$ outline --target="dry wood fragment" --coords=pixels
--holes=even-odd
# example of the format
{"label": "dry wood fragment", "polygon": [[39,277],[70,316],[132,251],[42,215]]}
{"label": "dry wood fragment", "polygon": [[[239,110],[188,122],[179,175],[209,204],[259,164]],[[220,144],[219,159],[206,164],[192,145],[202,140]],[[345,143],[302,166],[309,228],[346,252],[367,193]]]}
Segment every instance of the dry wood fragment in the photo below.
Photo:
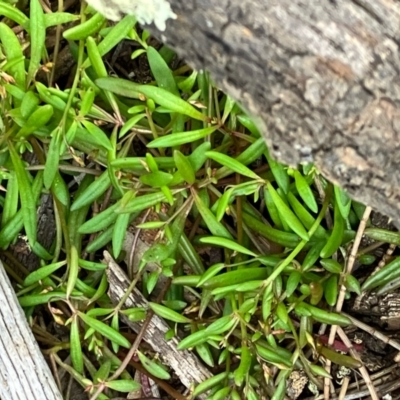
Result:
{"label": "dry wood fragment", "polygon": [[[143,339],[151,346],[153,350],[159,354],[161,360],[173,370],[185,386],[189,388],[202,382],[212,376],[210,372],[192,352],[185,350],[181,351],[177,349],[178,341],[175,337],[170,340],[165,340],[165,334],[170,328],[162,319],[154,315],[144,335]],[[117,304],[124,295],[130,283],[124,272],[114,260],[108,252],[104,252],[104,256],[108,266],[106,271],[109,283],[109,289],[108,293],[113,303]],[[143,307],[148,308],[148,302],[139,291],[135,288],[128,298],[125,304],[126,308],[137,307]],[[142,324],[130,321],[129,319],[122,315],[124,322],[132,329],[136,332],[140,331]]]}
{"label": "dry wood fragment", "polygon": [[0,377],[0,398],[3,400],[62,400],[62,397],[54,381],[49,368],[39,348],[29,327],[24,314],[20,306],[1,262],[0,263]]}

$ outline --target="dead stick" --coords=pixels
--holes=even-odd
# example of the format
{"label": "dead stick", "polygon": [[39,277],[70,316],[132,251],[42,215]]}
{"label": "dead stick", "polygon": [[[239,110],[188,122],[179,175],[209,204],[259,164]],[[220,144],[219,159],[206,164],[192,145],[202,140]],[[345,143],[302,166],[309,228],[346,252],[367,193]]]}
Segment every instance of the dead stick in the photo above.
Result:
{"label": "dead stick", "polygon": [[[347,263],[346,270],[345,274],[350,274],[353,268],[359,246],[361,242],[364,231],[372,209],[368,205],[365,209],[364,213],[359,225],[357,232]],[[343,282],[344,275],[343,274],[340,292],[338,298],[336,305],[336,312],[340,313],[342,309],[345,297],[346,292],[346,288]],[[336,334],[337,329],[338,325],[332,325],[328,342],[328,345],[333,345]],[[329,400],[329,378],[324,378],[324,396],[325,400]],[[330,372],[331,364],[330,360],[327,360],[326,369],[329,374]]]}
{"label": "dead stick", "polygon": [[[350,319],[354,325],[361,329],[380,340],[389,345],[400,351],[400,343],[395,340],[390,338],[379,331],[362,322],[355,318],[345,313],[341,313]],[[396,362],[400,361],[399,358],[398,360],[399,355],[397,355],[394,360]]]}
{"label": "dead stick", "polygon": [[[365,366],[364,365],[359,368],[359,370],[371,395],[372,400],[379,400],[379,398],[375,388],[372,382],[368,372]],[[352,357],[361,362],[361,359],[358,353],[354,348],[351,342],[344,331],[341,327],[338,327],[337,330],[339,336],[345,345],[347,346]]]}
{"label": "dead stick", "polygon": [[343,381],[338,398],[338,400],[344,400],[345,396],[346,395],[350,380],[350,377],[346,376]]}

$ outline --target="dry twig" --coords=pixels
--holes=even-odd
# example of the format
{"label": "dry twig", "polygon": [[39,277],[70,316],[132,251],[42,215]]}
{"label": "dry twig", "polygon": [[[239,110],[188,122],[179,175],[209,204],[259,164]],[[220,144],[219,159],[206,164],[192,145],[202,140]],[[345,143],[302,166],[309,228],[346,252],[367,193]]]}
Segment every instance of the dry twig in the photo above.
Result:
{"label": "dry twig", "polygon": [[[336,312],[340,313],[342,309],[345,297],[346,292],[346,288],[343,282],[345,275],[351,273],[356,257],[359,246],[369,217],[372,210],[368,205],[365,210],[362,218],[360,222],[354,242],[349,256],[347,262],[346,268],[343,276],[340,291],[336,305]],[[332,345],[334,342],[338,326],[336,325],[332,325],[329,337],[328,345]],[[329,386],[330,379],[325,377],[324,384],[324,399],[329,400],[330,396],[329,391],[330,384]],[[330,360],[327,360],[326,369],[329,374],[330,372],[331,364]]]}

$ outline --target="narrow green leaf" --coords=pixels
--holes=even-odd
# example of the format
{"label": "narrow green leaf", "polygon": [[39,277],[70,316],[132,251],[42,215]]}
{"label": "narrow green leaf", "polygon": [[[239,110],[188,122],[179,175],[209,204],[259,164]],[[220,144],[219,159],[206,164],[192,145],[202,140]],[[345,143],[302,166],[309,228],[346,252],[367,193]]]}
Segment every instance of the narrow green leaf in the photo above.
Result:
{"label": "narrow green leaf", "polygon": [[7,183],[7,190],[3,206],[1,224],[2,229],[14,218],[17,213],[18,209],[18,201],[19,197],[18,182],[15,171],[10,171],[10,176]]}
{"label": "narrow green leaf", "polygon": [[327,303],[332,307],[336,305],[338,293],[338,275],[331,275],[326,282],[324,289],[324,296]]}
{"label": "narrow green leaf", "polygon": [[198,331],[193,333],[182,340],[178,345],[178,350],[182,350],[194,347],[195,346],[199,345],[207,341],[208,339],[212,334],[205,334],[204,330],[202,331]]}
{"label": "narrow green leaf", "polygon": [[49,292],[36,295],[28,295],[21,297],[18,299],[21,306],[22,307],[31,307],[36,306],[41,304],[45,304],[52,300],[63,299],[67,298],[65,292],[57,291],[52,291],[54,292]]}
{"label": "narrow green leaf", "polygon": [[292,211],[286,204],[279,195],[271,184],[272,183],[268,182],[267,187],[276,206],[280,215],[281,219],[284,219],[292,230],[297,234],[304,240],[308,241],[309,237],[307,232],[304,227]]}
{"label": "narrow green leaf", "polygon": [[73,27],[63,32],[63,37],[67,40],[83,40],[99,31],[105,21],[105,17],[98,13],[97,13],[89,19],[84,22]]}
{"label": "narrow green leaf", "polygon": [[94,100],[96,96],[96,95],[95,91],[93,87],[90,87],[84,92],[79,112],[79,117],[84,118],[90,111],[93,105]]}
{"label": "narrow green leaf", "polygon": [[273,291],[272,284],[269,284],[265,289],[263,294],[262,301],[262,313],[263,321],[267,321],[271,314],[272,304],[272,303],[274,296]]}
{"label": "narrow green leaf", "polygon": [[187,102],[164,89],[156,87],[136,84],[126,80],[118,78],[101,78],[96,80],[96,84],[101,88],[126,97],[139,99],[141,94],[152,99],[156,103],[164,107],[172,112],[176,112],[193,118],[202,121],[207,121],[207,116],[203,114]]}
{"label": "narrow green leaf", "polygon": [[216,264],[207,269],[207,271],[203,274],[201,278],[198,282],[196,286],[199,287],[201,286],[207,281],[214,276],[224,268],[226,267],[224,263],[219,263],[217,264]]}
{"label": "narrow green leaf", "polygon": [[111,341],[116,343],[125,348],[130,348],[131,344],[123,335],[116,331],[112,328],[104,323],[93,318],[88,316],[82,312],[78,312],[79,317],[90,327]]}
{"label": "narrow green leaf", "polygon": [[219,237],[212,236],[208,237],[201,237],[200,242],[213,245],[215,246],[219,246],[224,247],[237,252],[240,253],[249,255],[257,258],[257,254],[240,245],[234,241],[223,237]]}
{"label": "narrow green leaf", "polygon": [[94,262],[82,259],[79,259],[79,266],[87,270],[94,271],[101,271],[106,269],[107,267],[107,265],[106,264]]}
{"label": "narrow green leaf", "polygon": [[28,177],[28,173],[25,169],[21,159],[15,150],[12,143],[8,141],[8,145],[12,161],[15,171],[18,183],[23,217],[24,225],[30,244],[32,245],[36,242],[37,220],[35,199],[33,196],[32,188]]}
{"label": "narrow green leaf", "polygon": [[300,243],[300,239],[295,233],[281,231],[270,227],[258,219],[255,218],[244,212],[242,216],[247,226],[262,236],[276,243],[284,246],[290,248],[294,248]]}
{"label": "narrow green leaf", "polygon": [[186,182],[190,184],[194,184],[196,179],[194,170],[188,158],[181,153],[180,151],[176,150],[174,152],[174,160],[177,168],[180,174]]}
{"label": "narrow green leaf", "polygon": [[[125,15],[124,18],[111,28],[101,42],[97,45],[100,55],[103,56],[111,50],[127,36],[129,32],[134,26],[136,22],[136,18],[131,15]],[[90,66],[90,59],[86,59],[82,66],[83,70],[84,69]]]}
{"label": "narrow green leaf", "polygon": [[103,131],[103,130],[91,122],[86,120],[82,120],[81,122],[86,129],[97,144],[103,147],[108,150],[113,150],[113,147],[109,139]]}
{"label": "narrow green leaf", "polygon": [[102,363],[100,367],[96,373],[93,378],[93,382],[95,383],[99,383],[104,381],[108,378],[111,368],[111,362],[112,361],[108,360],[103,363]]}
{"label": "narrow green leaf", "polygon": [[73,22],[79,19],[79,16],[77,15],[65,12],[53,12],[55,13],[45,14],[44,16],[44,20],[46,28],[71,22]]}
{"label": "narrow green leaf", "polygon": [[261,345],[257,344],[255,345],[258,355],[265,360],[273,363],[282,364],[289,368],[292,367],[292,363],[291,363],[290,359],[288,359],[282,358],[281,354],[279,354]]}
{"label": "narrow green leaf", "polygon": [[228,117],[231,113],[236,103],[235,102],[230,96],[226,95],[226,99],[224,107],[224,110],[222,118],[222,121],[224,124]]}
{"label": "narrow green leaf", "polygon": [[194,142],[212,134],[220,127],[218,126],[213,126],[206,128],[197,130],[174,133],[160,137],[154,140],[147,144],[147,148],[160,148],[180,146],[180,145]]}
{"label": "narrow green leaf", "polygon": [[19,139],[24,138],[35,132],[44,126],[49,122],[53,115],[54,111],[52,105],[47,104],[37,108],[29,117],[25,124],[19,131],[15,137]]}
{"label": "narrow green leaf", "polygon": [[125,122],[120,131],[119,136],[121,138],[133,128],[137,125],[139,124],[139,123],[142,119],[147,117],[148,116],[144,113],[142,113],[134,116]]}
{"label": "narrow green leaf", "polygon": [[53,182],[52,187],[52,191],[54,195],[61,203],[63,205],[68,209],[69,209],[70,201],[70,195],[69,190],[64,180],[58,170],[56,170],[56,173]]}
{"label": "narrow green leaf", "polygon": [[240,162],[238,160],[219,152],[213,151],[209,151],[205,153],[209,158],[230,169],[235,172],[248,177],[252,179],[260,180],[261,178],[247,167]]}
{"label": "narrow green leaf", "polygon": [[286,195],[288,193],[289,189],[289,178],[287,172],[282,164],[278,163],[276,160],[271,157],[269,152],[267,148],[264,153],[265,157],[266,157],[272,173],[278,185],[283,191]]}
{"label": "narrow green leaf", "polygon": [[165,370],[162,366],[146,357],[142,352],[138,351],[137,350],[137,354],[141,362],[143,367],[154,376],[160,379],[167,380],[171,378],[170,374]]}
{"label": "narrow green leaf", "polygon": [[44,185],[46,189],[50,189],[58,171],[60,151],[61,141],[61,129],[58,127],[53,131],[52,136],[50,143],[45,166],[44,175]]}
{"label": "narrow green leaf", "polygon": [[[308,231],[314,225],[315,219],[301,203],[293,194],[290,190],[287,195],[287,199],[292,209],[301,222],[305,227]],[[317,238],[327,238],[327,234],[325,230],[320,224],[313,235]]]}
{"label": "narrow green leaf", "polygon": [[[280,230],[283,230],[283,225],[280,219],[280,217],[277,209],[275,204],[269,191],[265,188],[264,191],[264,197],[266,208],[267,206],[268,213],[275,227]],[[288,199],[289,201],[289,196]]]}
{"label": "narrow green leaf", "polygon": [[49,276],[63,266],[66,265],[66,261],[61,261],[59,262],[50,264],[40,268],[32,272],[25,278],[24,282],[24,286],[29,286]]}
{"label": "narrow green leaf", "polygon": [[215,236],[223,237],[228,239],[232,239],[232,236],[222,223],[218,222],[214,215],[201,199],[197,193],[193,191],[194,200],[198,210],[211,233]]}
{"label": "narrow green leaf", "polygon": [[178,323],[190,323],[191,321],[190,319],[162,305],[155,303],[149,302],[149,305],[154,312],[159,316],[165,319]]}
{"label": "narrow green leaf", "polygon": [[231,197],[234,191],[234,188],[227,189],[218,201],[216,213],[216,218],[219,223],[222,219],[228,208]]}
{"label": "narrow green leaf", "polygon": [[[0,40],[3,44],[3,51],[5,52],[8,62],[15,62],[10,68],[8,72],[11,74],[19,88],[25,88],[25,73],[24,60],[22,48],[20,43],[17,37],[11,28],[2,21],[0,24]],[[3,7],[8,8],[9,5],[2,2],[0,5],[0,15],[8,16],[4,12]],[[20,11],[15,8],[11,8],[14,10],[9,13],[9,15],[12,13],[16,13],[19,15]],[[27,19],[23,13],[22,15]]]}
{"label": "narrow green leaf", "polygon": [[0,15],[9,18],[9,19],[14,21],[19,25],[28,29],[29,29],[29,18],[22,12],[17,8],[3,1],[1,2],[0,3]]}
{"label": "narrow green leaf", "polygon": [[[24,226],[23,214],[23,210],[19,209],[15,215],[2,229],[0,233],[0,247],[7,248],[10,243],[15,239]],[[32,186],[33,202],[36,204],[41,193],[43,185],[43,171],[39,171],[34,179]]]}
{"label": "narrow green leaf", "polygon": [[334,224],[333,229],[329,238],[327,242],[321,251],[320,256],[323,258],[328,258],[332,256],[339,248],[342,242],[344,234],[344,227],[345,229],[344,222],[345,222],[341,214],[340,209],[335,200],[334,209]]}
{"label": "narrow green leaf", "polygon": [[32,91],[27,91],[29,92],[25,93],[21,104],[21,114],[24,119],[28,119],[32,113],[36,110],[39,104],[39,99],[37,95]]}
{"label": "narrow green leaf", "polygon": [[67,297],[68,300],[70,296],[75,287],[76,282],[78,277],[79,269],[79,258],[77,250],[75,246],[71,246],[68,270],[68,278],[66,291]]}
{"label": "narrow green leaf", "polygon": [[294,170],[295,185],[298,192],[300,196],[309,209],[315,213],[319,212],[318,211],[318,206],[315,199],[314,195],[308,184],[306,180],[303,176],[298,170]]}
{"label": "narrow green leaf", "polygon": [[234,372],[234,379],[236,386],[240,387],[242,384],[246,376],[249,372],[251,364],[251,354],[249,348],[247,344],[243,345],[242,344],[241,351],[240,362],[239,366]]}
{"label": "narrow green leaf", "polygon": [[78,321],[75,315],[72,320],[71,326],[70,337],[70,354],[72,365],[75,370],[76,371],[81,374],[83,373],[83,357],[78,322]]}
{"label": "narrow green leaf", "polygon": [[354,369],[362,367],[363,365],[361,361],[357,360],[352,357],[341,354],[335,351],[323,346],[319,346],[318,348],[318,352],[331,361],[336,364],[345,366],[349,368],[354,368]]}
{"label": "narrow green leaf", "polygon": [[214,362],[213,356],[209,346],[208,343],[204,343],[200,344],[195,347],[196,351],[205,364],[211,367],[214,367],[215,363]]}
{"label": "narrow green leaf", "polygon": [[210,378],[207,379],[198,385],[195,389],[193,393],[194,398],[199,395],[206,392],[214,387],[227,378],[228,372],[222,372],[221,374],[215,375]]}
{"label": "narrow green leaf", "polygon": [[[91,297],[88,303],[88,305],[93,303],[97,301],[99,299],[106,293],[108,286],[107,274],[103,274],[99,284],[94,295]],[[117,315],[118,317],[118,314],[114,314]]]}
{"label": "narrow green leaf", "polygon": [[294,293],[297,288],[299,283],[300,283],[301,277],[301,273],[297,270],[294,271],[293,270],[289,276],[286,286],[286,293],[287,297],[289,297]]}
{"label": "narrow green leaf", "polygon": [[161,192],[155,192],[157,193],[152,193],[136,197],[131,200],[125,205],[118,205],[115,211],[117,213],[136,213],[140,212],[145,209],[152,207],[159,203],[167,201],[165,194]]}
{"label": "narrow green leaf", "polygon": [[31,42],[30,51],[30,61],[28,70],[27,81],[27,86],[29,86],[39,68],[41,59],[45,46],[46,31],[46,27],[44,19],[44,13],[41,5],[39,0],[30,0],[30,38]]}
{"label": "narrow green leaf", "polygon": [[207,280],[203,285],[204,288],[211,289],[232,285],[242,284],[248,281],[259,280],[267,278],[269,274],[267,268],[243,268],[243,269],[231,271],[213,277]]}
{"label": "narrow green leaf", "polygon": [[106,382],[106,387],[119,392],[126,393],[133,392],[139,390],[142,386],[137,382],[133,380],[128,380],[120,379],[122,380],[117,380]]}
{"label": "narrow green leaf", "polygon": [[338,262],[336,260],[330,259],[322,259],[321,258],[320,263],[328,272],[335,274],[339,274],[342,273],[343,269],[343,265],[342,265]]}
{"label": "narrow green leaf", "polygon": [[[119,317],[118,313],[115,313],[112,317],[111,322],[111,326],[114,330],[118,332],[120,328],[119,327]],[[114,353],[118,353],[119,351],[119,346],[117,343],[113,342],[111,343]],[[103,277],[105,281],[107,281],[106,276],[106,274],[104,274]],[[95,297],[94,295],[93,297]]]}
{"label": "narrow green leaf", "polygon": [[362,291],[370,290],[379,286],[386,284],[391,281],[397,279],[400,275],[400,257],[396,257],[396,258],[377,272],[369,277],[362,286]]}
{"label": "narrow green leaf", "polygon": [[116,219],[118,215],[117,215],[116,211],[120,205],[119,203],[116,203],[94,217],[87,221],[77,229],[78,233],[83,234],[95,233],[106,228],[113,223]]}
{"label": "narrow green leaf", "polygon": [[130,219],[130,214],[118,214],[114,227],[112,241],[114,258],[118,258],[121,251],[128,227]]}
{"label": "narrow green leaf", "polygon": [[342,189],[335,185],[334,187],[334,191],[336,202],[339,208],[341,214],[344,219],[348,218],[351,206],[351,200],[348,196],[346,192]]}
{"label": "narrow green leaf", "polygon": [[166,223],[167,222],[159,221],[150,221],[140,224],[136,225],[136,228],[143,229],[158,229],[163,227]]}
{"label": "narrow green leaf", "polygon": [[353,276],[349,274],[347,274],[345,280],[345,285],[347,289],[351,292],[355,292],[356,294],[360,296],[361,294],[361,289],[359,281]]}
{"label": "narrow green leaf", "polygon": [[364,235],[374,240],[386,243],[394,244],[398,246],[400,246],[400,234],[399,232],[395,232],[384,229],[378,228],[368,228],[364,230]]}
{"label": "narrow green leaf", "polygon": [[[274,392],[272,398],[271,396],[271,400],[284,400],[286,391],[286,381],[285,379],[281,379],[281,380],[278,385],[278,386]],[[257,400],[255,399],[250,399],[250,395],[249,397],[249,400]],[[254,394],[254,391],[253,392]]]}
{"label": "narrow green leaf", "polygon": [[87,205],[93,203],[97,199],[104,194],[106,190],[110,187],[111,183],[109,174],[106,171],[99,177],[93,182],[92,182],[82,195],[74,201],[71,207],[71,211],[75,211]]}
{"label": "narrow green leaf", "polygon": [[155,171],[148,174],[140,176],[140,181],[145,185],[155,188],[160,188],[164,186],[167,186],[172,181],[173,177],[171,174],[161,171]]}
{"label": "narrow green leaf", "polygon": [[313,364],[310,364],[309,367],[313,373],[314,374],[318,376],[321,376],[325,378],[332,379],[332,377],[326,370],[326,369],[321,366]]}
{"label": "narrow green leaf", "polygon": [[154,47],[148,45],[147,50],[147,55],[151,71],[153,75],[156,80],[159,87],[165,89],[176,96],[179,96],[179,92],[173,75],[170,69],[164,59]]}
{"label": "narrow green leaf", "polygon": [[139,85],[138,91],[148,98],[152,99],[156,103],[170,111],[179,113],[190,117],[197,120],[204,121],[208,120],[207,116],[195,108],[190,104],[186,101],[182,99],[178,96],[166,90],[161,88],[148,85]]}
{"label": "narrow green leaf", "polygon": [[312,316],[316,320],[320,322],[332,325],[336,325],[345,326],[351,325],[351,320],[343,315],[337,313],[331,312],[326,311],[306,303],[302,302],[298,303],[295,309],[300,315]]}

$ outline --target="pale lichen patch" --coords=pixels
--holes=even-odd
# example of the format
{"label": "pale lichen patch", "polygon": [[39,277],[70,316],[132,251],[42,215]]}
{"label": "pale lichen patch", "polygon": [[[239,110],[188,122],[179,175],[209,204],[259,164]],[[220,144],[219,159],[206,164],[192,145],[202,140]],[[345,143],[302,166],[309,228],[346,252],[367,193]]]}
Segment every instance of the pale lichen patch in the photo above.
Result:
{"label": "pale lichen patch", "polygon": [[157,28],[161,31],[164,31],[166,27],[166,21],[169,19],[176,19],[177,15],[173,12],[169,3],[167,0],[87,0],[88,4],[105,17],[113,21],[117,21],[121,19],[124,14],[133,15],[137,18],[138,22],[142,24],[149,24],[154,23]]}

